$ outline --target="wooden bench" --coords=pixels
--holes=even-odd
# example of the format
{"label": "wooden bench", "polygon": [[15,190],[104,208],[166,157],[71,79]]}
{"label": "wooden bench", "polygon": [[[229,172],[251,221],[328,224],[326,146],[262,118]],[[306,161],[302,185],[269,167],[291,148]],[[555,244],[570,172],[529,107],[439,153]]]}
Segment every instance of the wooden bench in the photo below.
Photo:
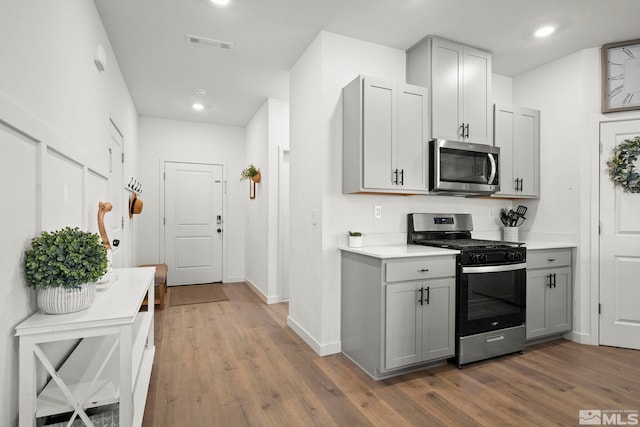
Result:
{"label": "wooden bench", "polygon": [[[161,311],[164,307],[164,298],[167,291],[167,273],[168,269],[167,265],[163,263],[164,264],[148,264],[140,265],[140,267],[156,267],[154,279],[155,283],[155,302],[159,307]],[[142,305],[147,307],[147,296]]]}

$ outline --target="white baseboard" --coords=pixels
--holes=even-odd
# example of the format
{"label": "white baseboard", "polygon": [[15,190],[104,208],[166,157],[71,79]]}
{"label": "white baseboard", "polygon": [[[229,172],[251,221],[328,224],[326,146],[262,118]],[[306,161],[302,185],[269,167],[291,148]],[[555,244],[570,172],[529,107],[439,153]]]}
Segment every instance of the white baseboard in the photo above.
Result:
{"label": "white baseboard", "polygon": [[591,345],[600,345],[596,342],[593,342],[593,336],[590,334],[582,333],[574,331],[571,331],[563,335],[563,337],[569,340],[580,344]]}
{"label": "white baseboard", "polygon": [[287,325],[303,339],[319,356],[325,356],[333,354],[341,353],[341,344],[339,341],[337,342],[325,344],[321,344],[313,337],[302,327],[294,320],[289,316],[287,318]]}
{"label": "white baseboard", "polygon": [[254,291],[254,292],[264,303],[269,304],[273,304],[282,302],[282,300],[277,296],[268,296],[263,293],[258,287],[249,280],[247,279],[243,279],[245,280],[241,280],[248,284],[250,289]]}

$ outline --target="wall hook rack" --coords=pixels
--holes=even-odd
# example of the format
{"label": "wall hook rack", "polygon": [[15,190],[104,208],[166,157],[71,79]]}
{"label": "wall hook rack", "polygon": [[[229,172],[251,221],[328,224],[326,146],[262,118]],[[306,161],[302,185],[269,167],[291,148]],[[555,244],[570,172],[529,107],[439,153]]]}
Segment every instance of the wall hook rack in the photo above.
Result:
{"label": "wall hook rack", "polygon": [[137,194],[141,194],[142,192],[142,184],[137,180],[133,177],[131,177],[131,179],[127,185],[125,187],[127,190]]}

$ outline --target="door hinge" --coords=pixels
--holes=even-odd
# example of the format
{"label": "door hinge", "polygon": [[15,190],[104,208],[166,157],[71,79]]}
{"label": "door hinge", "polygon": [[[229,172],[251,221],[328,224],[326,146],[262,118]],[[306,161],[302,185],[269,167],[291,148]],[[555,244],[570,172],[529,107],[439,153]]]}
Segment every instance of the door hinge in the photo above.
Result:
{"label": "door hinge", "polygon": [[121,218],[121,229],[124,229],[125,225],[125,220],[123,215]]}
{"label": "door hinge", "polygon": [[121,162],[124,163],[125,161],[125,154],[123,153],[121,153]]}
{"label": "door hinge", "polygon": [[163,217],[163,225],[166,225],[166,218]]}
{"label": "door hinge", "polygon": [[598,307],[598,314],[601,314],[601,305],[599,302]]}
{"label": "door hinge", "polygon": [[163,172],[163,180],[166,180],[166,172]]}
{"label": "door hinge", "polygon": [[600,220],[598,223],[598,234],[601,235],[602,224]]}

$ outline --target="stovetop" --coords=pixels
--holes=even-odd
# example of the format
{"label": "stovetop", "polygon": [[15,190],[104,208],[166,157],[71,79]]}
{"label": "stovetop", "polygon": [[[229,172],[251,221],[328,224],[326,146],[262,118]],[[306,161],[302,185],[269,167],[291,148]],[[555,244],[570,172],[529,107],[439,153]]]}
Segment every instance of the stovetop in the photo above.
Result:
{"label": "stovetop", "polygon": [[500,249],[521,247],[524,243],[520,242],[516,242],[465,238],[459,238],[455,239],[414,239],[412,243],[421,245],[455,249],[462,250]]}

